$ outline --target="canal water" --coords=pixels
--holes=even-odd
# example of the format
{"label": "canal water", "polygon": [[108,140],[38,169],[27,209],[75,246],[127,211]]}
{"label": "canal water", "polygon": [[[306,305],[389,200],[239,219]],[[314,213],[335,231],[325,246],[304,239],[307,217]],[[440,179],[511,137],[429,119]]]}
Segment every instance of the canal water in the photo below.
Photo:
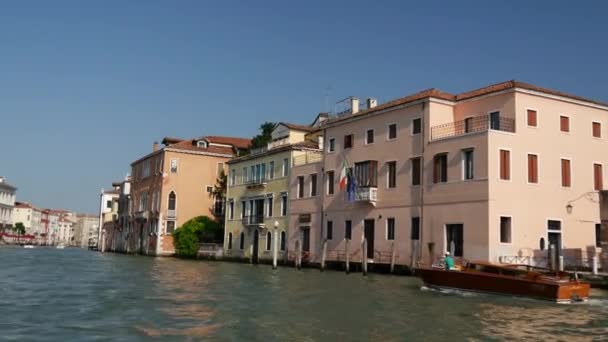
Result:
{"label": "canal water", "polygon": [[421,289],[421,281],[412,277],[352,274],[330,271],[322,273],[312,269],[297,271],[291,268],[280,268],[275,272],[269,266],[216,262],[208,262],[100,253],[77,249],[37,249],[0,248],[0,340],[17,341],[273,341],[361,341],[560,340],[604,340],[608,338],[608,292],[594,290],[589,303],[562,305],[533,300],[476,294],[452,293]]}

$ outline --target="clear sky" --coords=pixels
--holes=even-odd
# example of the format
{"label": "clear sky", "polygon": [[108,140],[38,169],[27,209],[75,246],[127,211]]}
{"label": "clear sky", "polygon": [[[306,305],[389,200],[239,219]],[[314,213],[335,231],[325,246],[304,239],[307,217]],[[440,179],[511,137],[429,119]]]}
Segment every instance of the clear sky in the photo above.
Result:
{"label": "clear sky", "polygon": [[331,103],[347,96],[376,97],[380,103],[431,87],[457,93],[512,78],[608,102],[608,1],[414,1],[128,1],[23,1],[0,2],[0,174],[19,187],[18,199],[42,206],[89,212],[96,211],[99,189],[127,175],[130,162],[151,151],[153,141],[166,136],[189,137],[205,135],[253,136],[263,120],[310,123],[317,112],[327,110],[325,94]]}

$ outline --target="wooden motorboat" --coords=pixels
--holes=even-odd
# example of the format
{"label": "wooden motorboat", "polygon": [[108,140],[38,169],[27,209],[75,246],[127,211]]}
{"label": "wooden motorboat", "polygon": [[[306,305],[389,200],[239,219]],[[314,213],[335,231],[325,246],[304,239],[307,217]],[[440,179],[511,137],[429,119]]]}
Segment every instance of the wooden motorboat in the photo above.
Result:
{"label": "wooden motorboat", "polygon": [[416,273],[420,276],[427,287],[451,289],[535,298],[560,302],[586,301],[589,296],[590,284],[578,281],[578,279],[565,272],[554,271],[549,269],[525,265],[501,264],[500,265],[484,262],[469,262],[451,271],[441,267],[423,267],[416,269]]}

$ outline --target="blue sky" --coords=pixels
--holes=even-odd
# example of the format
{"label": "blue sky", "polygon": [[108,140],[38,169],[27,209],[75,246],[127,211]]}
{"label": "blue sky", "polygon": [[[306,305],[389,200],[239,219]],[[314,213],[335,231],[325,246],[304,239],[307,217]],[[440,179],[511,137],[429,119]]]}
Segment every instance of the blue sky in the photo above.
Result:
{"label": "blue sky", "polygon": [[608,2],[478,1],[415,2],[397,1],[136,1],[25,1],[1,2],[0,8],[0,174],[19,187],[18,199],[42,206],[89,212],[96,211],[99,189],[126,176],[130,162],[151,151],[152,142],[166,136],[189,137],[205,135],[253,136],[263,120],[309,123],[318,112],[326,110],[326,92],[331,103],[347,96],[376,97],[382,102],[433,86],[449,92],[461,92],[512,78],[608,102],[607,23],[603,17],[608,9]]}

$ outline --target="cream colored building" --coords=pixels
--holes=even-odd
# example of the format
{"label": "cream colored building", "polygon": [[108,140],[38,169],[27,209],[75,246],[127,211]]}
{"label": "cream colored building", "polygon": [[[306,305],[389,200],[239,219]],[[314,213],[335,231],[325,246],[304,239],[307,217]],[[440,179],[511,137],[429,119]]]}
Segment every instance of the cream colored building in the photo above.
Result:
{"label": "cream colored building", "polygon": [[225,227],[224,255],[228,258],[245,258],[254,262],[272,260],[272,252],[276,243],[278,259],[286,260],[289,254],[287,243],[289,227],[289,191],[291,168],[294,160],[304,155],[309,151],[318,151],[318,143],[305,137],[316,128],[310,126],[306,126],[283,123],[279,123],[272,133],[272,140],[266,147],[251,151],[249,155],[236,158],[228,162],[229,167]]}
{"label": "cream colored building", "polygon": [[[328,240],[328,260],[344,261],[345,240],[350,240],[351,260],[358,262],[366,257],[371,263],[388,264],[394,249],[397,264],[410,266],[419,261],[428,264],[450,250],[457,258],[538,264],[547,264],[548,245],[554,245],[566,264],[585,264],[600,251],[602,226],[599,191],[606,183],[608,104],[516,81],[509,81],[459,94],[453,94],[431,89],[359,111],[358,100],[352,99],[351,113],[327,120],[321,128],[325,143],[322,164],[309,163],[293,170],[295,177],[304,177],[304,187],[310,186],[306,176],[323,171],[322,186],[324,194],[315,200],[301,199],[301,211],[323,216],[322,221],[310,224],[311,235],[320,242]],[[339,186],[341,172],[345,163],[351,168],[355,187],[351,200]],[[321,243],[314,243],[312,261],[319,261]],[[364,238],[367,242],[367,250],[361,250]]]}
{"label": "cream colored building", "polygon": [[17,188],[9,184],[5,181],[4,177],[0,177],[0,230],[13,226],[13,211],[15,206],[16,194]]}
{"label": "cream colored building", "polygon": [[43,231],[41,224],[41,217],[42,211],[38,208],[29,203],[23,202],[17,202],[14,211],[14,221],[15,223],[19,222],[23,223],[26,231],[25,234],[35,236],[37,241],[40,237],[40,235]]}

